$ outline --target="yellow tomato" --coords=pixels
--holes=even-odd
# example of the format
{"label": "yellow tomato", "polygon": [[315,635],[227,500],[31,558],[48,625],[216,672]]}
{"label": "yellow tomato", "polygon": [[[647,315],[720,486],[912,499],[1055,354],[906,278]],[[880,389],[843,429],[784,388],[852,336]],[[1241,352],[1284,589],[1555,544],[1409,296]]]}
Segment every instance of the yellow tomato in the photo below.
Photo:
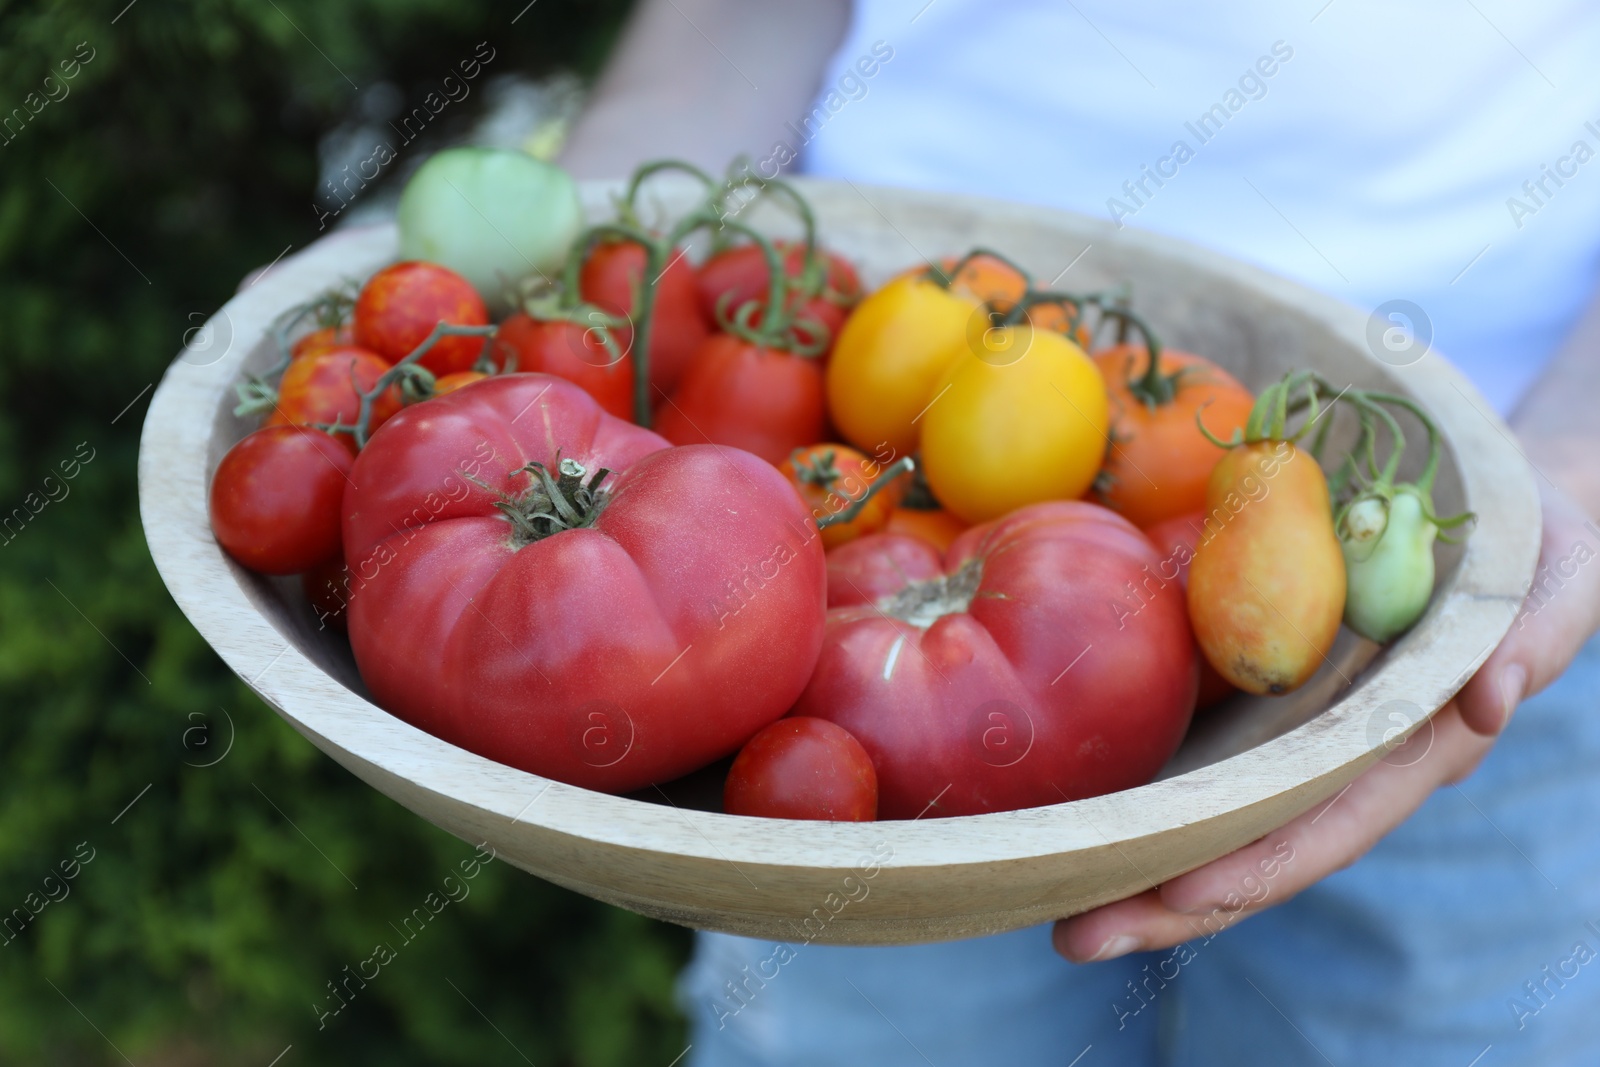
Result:
{"label": "yellow tomato", "polygon": [[1029,503],[1081,497],[1089,488],[1102,463],[1107,444],[1109,404],[1105,382],[1092,360],[1065,335],[1024,325],[983,329],[963,338],[947,370],[931,392],[932,403],[921,420],[922,465],[930,488],[947,509],[969,523],[985,522]]}
{"label": "yellow tomato", "polygon": [[886,444],[897,454],[909,454],[917,448],[920,417],[932,398],[935,386],[954,358],[965,350],[960,343],[979,304],[975,297],[943,288],[918,272],[894,279],[863,300],[844,323],[826,369],[827,398],[833,421],[846,439],[866,452],[875,452]]}

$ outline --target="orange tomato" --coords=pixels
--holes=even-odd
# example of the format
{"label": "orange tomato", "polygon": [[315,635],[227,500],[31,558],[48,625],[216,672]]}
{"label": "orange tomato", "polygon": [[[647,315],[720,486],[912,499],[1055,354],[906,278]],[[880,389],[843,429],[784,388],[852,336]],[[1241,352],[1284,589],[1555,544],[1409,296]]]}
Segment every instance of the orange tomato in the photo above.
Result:
{"label": "orange tomato", "polygon": [[489,377],[486,373],[478,371],[463,371],[446,375],[437,379],[433,387],[433,396],[440,396]]}
{"label": "orange tomato", "polygon": [[952,513],[942,509],[926,509],[898,506],[891,512],[884,532],[906,535],[919,538],[931,544],[941,552],[945,552],[956,537],[968,527]]}
{"label": "orange tomato", "polygon": [[[1174,573],[1181,587],[1187,588],[1188,575],[1198,541],[1204,532],[1205,512],[1197,511],[1190,514],[1166,520],[1145,530],[1146,535],[1162,554],[1159,578],[1169,581]],[[1197,710],[1210,707],[1237,690],[1202,654],[1200,661],[1199,689],[1196,704]]]}
{"label": "orange tomato", "polygon": [[1205,657],[1225,679],[1243,690],[1260,695],[1287,693],[1305,683],[1325,660],[1338,632],[1345,605],[1346,573],[1343,555],[1334,529],[1327,482],[1315,460],[1286,441],[1265,439],[1228,449],[1212,471],[1208,482],[1204,526],[1189,573],[1187,595],[1191,624]]}
{"label": "orange tomato", "polygon": [[1252,394],[1228,373],[1210,361],[1194,354],[1162,349],[1155,383],[1149,376],[1149,355],[1143,346],[1121,344],[1095,354],[1094,359],[1106,382],[1112,411],[1111,441],[1097,489],[1099,500],[1142,528],[1205,508],[1207,481],[1225,450],[1209,442],[1196,426],[1197,413],[1213,435],[1225,441],[1245,425],[1254,401]]}
{"label": "orange tomato", "polygon": [[[951,278],[950,289],[977,302],[987,302],[1003,313],[1014,305],[1027,289],[1027,280],[1012,266],[993,256],[981,254],[969,259]],[[1029,309],[1029,320],[1037,327],[1066,334],[1070,321],[1070,311],[1058,305],[1042,304]],[[1080,323],[1074,340],[1086,350],[1090,345],[1091,335],[1086,323]],[[957,257],[946,256],[938,260],[938,266],[947,273],[955,268]],[[899,276],[923,272],[927,267],[919,266]]]}
{"label": "orange tomato", "polygon": [[[353,427],[360,415],[361,391],[370,391],[391,364],[366,349],[346,347],[293,360],[280,379],[276,404],[263,425],[308,425]],[[368,429],[369,433],[400,409],[402,403],[398,386],[392,386],[375,399]],[[351,442],[349,435],[340,435],[341,440]]]}
{"label": "orange tomato", "polygon": [[291,358],[297,359],[355,345],[352,325],[347,323],[334,326],[321,327],[297,339],[290,347]]}
{"label": "orange tomato", "polygon": [[[778,467],[794,486],[814,517],[820,519],[840,512],[860,499],[882,473],[884,467],[874,459],[848,446],[827,443],[796,449]],[[909,479],[901,475],[871,498],[853,520],[824,526],[820,531],[824,548],[829,549],[883,529],[909,487]]]}

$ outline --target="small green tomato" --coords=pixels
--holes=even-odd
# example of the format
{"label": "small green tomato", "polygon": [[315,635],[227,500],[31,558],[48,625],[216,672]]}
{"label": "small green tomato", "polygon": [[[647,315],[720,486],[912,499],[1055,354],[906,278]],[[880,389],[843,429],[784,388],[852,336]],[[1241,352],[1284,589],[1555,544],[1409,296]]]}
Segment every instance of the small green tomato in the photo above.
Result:
{"label": "small green tomato", "polygon": [[[1354,632],[1383,644],[1409,629],[1427,609],[1432,593],[1435,575],[1433,545],[1439,530],[1421,493],[1414,486],[1397,486],[1385,509],[1381,498],[1370,497],[1353,504],[1349,510],[1364,509],[1355,527],[1347,520],[1340,532],[1347,571],[1347,594],[1344,621]],[[1387,513],[1374,543],[1354,535],[1371,529],[1374,509],[1364,506],[1371,502]]]}

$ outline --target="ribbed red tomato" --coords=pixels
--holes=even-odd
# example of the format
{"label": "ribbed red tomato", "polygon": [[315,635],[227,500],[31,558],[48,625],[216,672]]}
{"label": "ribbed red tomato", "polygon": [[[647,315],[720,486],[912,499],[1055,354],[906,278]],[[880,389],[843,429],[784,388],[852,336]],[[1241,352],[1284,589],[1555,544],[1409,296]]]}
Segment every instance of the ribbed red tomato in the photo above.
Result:
{"label": "ribbed red tomato", "polygon": [[944,555],[919,538],[878,533],[830,551],[828,628],[817,667],[793,713],[831,720],[853,734],[870,753],[879,778],[879,818],[962,815],[1037,806],[1111,792],[1147,782],[1176,750],[1195,706],[1196,655],[1181,591],[1174,584],[1153,593],[1142,610],[1119,628],[1111,607],[1160,557],[1138,529],[1105,508],[1077,501],[1036,504],[963,532]]}
{"label": "ribbed red tomato", "polygon": [[738,449],[670,446],[655,434],[608,415],[580,387],[550,375],[517,373],[493,378],[407,408],[384,425],[358,456],[344,500],[345,553],[352,575],[348,628],[357,665],[376,702],[394,714],[454,744],[506,764],[580,786],[619,793],[678,776],[734,751],[763,726],[784,714],[805,685],[821,642],[826,570],[815,526],[793,490],[775,469]]}

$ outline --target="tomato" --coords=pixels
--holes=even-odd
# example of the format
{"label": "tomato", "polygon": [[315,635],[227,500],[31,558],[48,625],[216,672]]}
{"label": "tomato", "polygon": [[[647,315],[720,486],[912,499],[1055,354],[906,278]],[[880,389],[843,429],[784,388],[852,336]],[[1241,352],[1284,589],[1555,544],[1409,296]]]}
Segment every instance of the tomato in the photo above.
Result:
{"label": "tomato", "polygon": [[[778,466],[795,487],[815,518],[821,518],[841,512],[861,498],[884,470],[879,462],[847,446],[831,444],[822,444],[796,450]],[[866,502],[859,514],[848,522],[831,524],[821,530],[823,547],[829,549],[884,528],[896,504],[906,494],[908,479],[900,475],[894,484],[886,487]]]}
{"label": "tomato", "polygon": [[655,430],[674,444],[709,443],[736,447],[754,453],[774,465],[780,464],[796,449],[821,441],[827,432],[822,369],[816,359],[802,357],[727,334],[714,334],[706,341],[685,372],[679,386],[655,413]]}
{"label": "tomato", "polygon": [[[302,357],[292,361],[280,380],[276,405],[263,424],[268,426],[287,425],[330,426],[336,422],[345,426],[354,426],[360,415],[361,393],[372,390],[391,364],[369,351],[351,347]],[[375,429],[401,408],[401,396],[398,386],[391,386],[375,399],[369,429]]]}
{"label": "tomato", "polygon": [[845,730],[826,720],[806,717],[788,717],[778,720],[759,731],[740,751],[729,770],[724,789],[724,810],[727,814],[775,818],[838,821],[873,821],[876,816],[878,793],[876,773],[864,747]]}
{"label": "tomato", "polygon": [[[1015,267],[992,255],[979,254],[970,257],[957,269],[957,257],[942,257],[937,265],[950,279],[950,288],[959,293],[967,294],[975,301],[988,303],[1001,312],[1009,310],[1028,289],[1028,279]],[[1068,334],[1071,316],[1068,309],[1052,302],[1031,307],[1027,313],[1030,322],[1039,328]],[[1087,349],[1092,340],[1087,324],[1080,323],[1074,341]],[[905,273],[922,273],[928,269],[926,265],[920,265]]]}
{"label": "tomato", "polygon": [[957,535],[969,527],[962,521],[943,509],[928,509],[898,506],[892,510],[884,532],[922,538],[941,552],[946,551]]}
{"label": "tomato", "polygon": [[967,522],[983,522],[1030,503],[1080,497],[1091,487],[1105,453],[1109,415],[1106,387],[1097,368],[1078,346],[1063,335],[1025,325],[988,329],[971,340],[934,388],[921,432],[922,469],[932,492],[947,509]]}
{"label": "tomato", "polygon": [[478,371],[463,371],[441,377],[436,380],[433,387],[433,396],[443,395],[489,377],[486,373]]}
{"label": "tomato", "polygon": [[249,569],[272,576],[301,573],[338,556],[340,549],[340,505],[353,459],[347,446],[327,433],[298,426],[276,426],[257,430],[239,441],[223,457],[212,480],[209,505],[211,524],[218,543],[231,556]]}
{"label": "tomato", "polygon": [[1433,517],[1429,492],[1414,485],[1399,485],[1380,495],[1365,495],[1352,502],[1343,512],[1338,529],[1348,580],[1344,621],[1353,631],[1375,642],[1387,643],[1417,623],[1431,601],[1435,575],[1433,547],[1441,529]]}
{"label": "tomato", "polygon": [[1162,348],[1155,378],[1149,374],[1149,354],[1143,346],[1119,345],[1094,354],[1111,399],[1111,446],[1105,458],[1104,477],[1096,484],[1099,499],[1142,528],[1204,509],[1207,478],[1225,450],[1205,438],[1196,425],[1197,415],[1214,436],[1227,441],[1244,426],[1255,400],[1251,393],[1224,370],[1200,356]]}
{"label": "tomato", "polygon": [[1188,580],[1189,613],[1202,651],[1219,673],[1237,687],[1258,695],[1290,692],[1307,681],[1326,658],[1336,636],[1345,605],[1346,573],[1340,545],[1334,531],[1327,482],[1316,462],[1287,441],[1266,439],[1235,446],[1216,464],[1208,484],[1205,534],[1197,545]]}
{"label": "tomato", "polygon": [[[728,248],[708,258],[697,271],[697,287],[702,311],[708,322],[719,322],[719,305],[724,303],[728,315],[753,299],[764,309],[769,292],[770,276],[764,252],[757,244],[747,244]],[[823,261],[816,273],[813,292],[795,295],[795,318],[801,322],[808,320],[824,327],[830,348],[850,310],[861,298],[861,284],[855,268],[841,256],[819,249],[815,253]],[[782,257],[785,273],[790,279],[801,279],[807,267],[804,243],[775,240],[774,245]]]}
{"label": "tomato", "polygon": [[865,298],[850,315],[836,339],[826,371],[828,409],[836,426],[849,442],[868,452],[887,446],[897,454],[912,454],[918,446],[920,421],[934,397],[935,387],[966,335],[969,322],[980,313],[977,299],[941,287],[918,272],[895,279]]}
{"label": "tomato", "polygon": [[633,414],[634,368],[617,330],[613,332],[609,349],[599,330],[568,319],[543,320],[518,311],[502,322],[494,340],[493,349],[497,363],[516,370],[549,373],[573,382],[586,390],[609,414],[630,421]]}
{"label": "tomato", "polygon": [[[681,250],[674,250],[656,282],[648,357],[650,385],[664,393],[672,392],[711,330],[700,308],[694,269]],[[642,284],[647,255],[641,244],[624,241],[607,241],[596,246],[582,266],[579,290],[582,300],[612,315],[633,318],[635,295]],[[626,352],[631,344],[631,328],[617,330],[617,341]]]}
{"label": "tomato", "polygon": [[[1130,615],[1137,613],[1152,580],[1160,584],[1175,580],[1186,592],[1189,572],[1197,543],[1204,530],[1205,512],[1197,511],[1191,514],[1168,519],[1144,530],[1147,536],[1160,552],[1161,562],[1158,568],[1144,579],[1123,602]],[[1205,709],[1232,694],[1236,689],[1200,654],[1197,709]]]}
{"label": "tomato", "polygon": [[355,345],[353,330],[349,323],[335,326],[327,326],[316,329],[296,340],[291,346],[291,357],[297,359]]}
{"label": "tomato", "polygon": [[[455,272],[433,263],[414,260],[397,263],[375,273],[357,295],[352,323],[357,343],[392,362],[398,362],[420,345],[440,322],[468,326],[484,326],[490,321],[485,303],[471,284]],[[438,377],[472,368],[484,348],[484,338],[473,336],[444,336],[417,362]]]}
{"label": "tomato", "polygon": [[351,593],[351,577],[342,556],[336,555],[331,559],[308,570],[301,575],[302,589],[319,621],[319,629],[331,628],[342,633],[347,629],[346,611]]}
{"label": "tomato", "polygon": [[516,373],[498,376],[403,410],[378,431],[356,460],[344,501],[344,554],[358,589],[349,602],[349,633],[356,664],[376,703],[409,723],[489,759],[582,787],[620,793],[679,776],[732,752],[791,707],[808,678],[820,645],[825,599],[825,562],[814,523],[777,469],[736,448],[670,447],[655,434],[608,415],[580,387],[549,375]]}
{"label": "tomato", "polygon": [[1188,724],[1195,701],[1196,661],[1181,591],[1172,585],[1154,591],[1137,619],[1118,629],[1112,606],[1160,557],[1138,529],[1099,505],[1072,501],[1034,505],[962,533],[944,556],[918,538],[878,533],[828,553],[829,614],[821,656],[793,714],[822,717],[845,728],[863,744],[878,772],[880,818],[974,814],[1056,803],[1130,787],[1149,780],[1175,751]]}

